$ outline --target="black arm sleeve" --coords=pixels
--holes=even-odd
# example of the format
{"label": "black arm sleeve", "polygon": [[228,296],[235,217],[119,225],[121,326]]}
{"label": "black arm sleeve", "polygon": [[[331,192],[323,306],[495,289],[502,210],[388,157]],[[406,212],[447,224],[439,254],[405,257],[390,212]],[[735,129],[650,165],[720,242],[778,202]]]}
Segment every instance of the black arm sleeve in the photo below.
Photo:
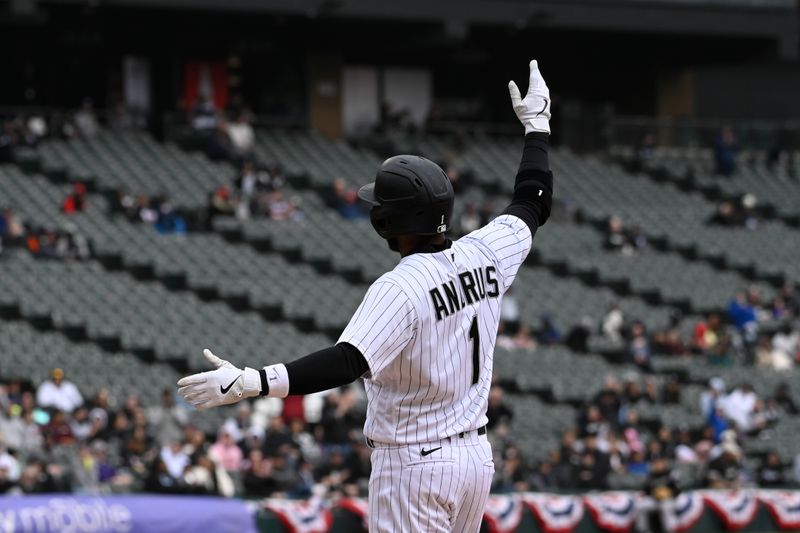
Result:
{"label": "black arm sleeve", "polygon": [[549,166],[549,152],[548,133],[533,132],[526,135],[522,159],[516,178],[514,192],[511,203],[502,213],[520,217],[529,227],[533,235],[537,228],[545,224],[550,215],[553,191],[553,176]]}
{"label": "black arm sleeve", "polygon": [[285,365],[289,380],[289,395],[296,395],[310,394],[342,386],[351,383],[369,371],[368,363],[358,349],[347,343],[341,343],[334,346],[313,353]]}

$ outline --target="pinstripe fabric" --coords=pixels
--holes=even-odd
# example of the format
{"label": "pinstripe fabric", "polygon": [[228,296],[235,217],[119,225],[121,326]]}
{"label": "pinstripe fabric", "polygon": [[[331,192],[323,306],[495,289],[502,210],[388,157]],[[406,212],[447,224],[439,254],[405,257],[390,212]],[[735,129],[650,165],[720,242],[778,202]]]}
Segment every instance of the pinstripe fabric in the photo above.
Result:
{"label": "pinstripe fabric", "polygon": [[[399,446],[374,449],[371,457],[373,469],[369,484],[369,502],[368,517],[370,533],[398,533],[413,532],[436,533],[473,533],[479,531],[486,499],[489,493],[494,472],[491,449],[486,437],[482,436],[467,444],[451,445],[447,442],[429,443],[422,446]],[[421,456],[421,447],[438,447],[442,448],[425,457]]]}
{"label": "pinstripe fabric", "polygon": [[[402,258],[397,267],[374,282],[338,341],[353,344],[364,356],[371,370],[364,380],[369,405],[364,434],[373,441],[390,446],[374,450],[369,499],[370,532],[478,532],[494,469],[489,445],[484,435],[479,442],[450,444],[449,438],[465,431],[478,440],[475,430],[485,425],[502,296],[513,281],[533,242],[529,227],[513,215],[504,215],[453,243],[450,248],[439,252],[413,254]],[[449,444],[427,457],[420,457],[421,444],[445,442]]]}

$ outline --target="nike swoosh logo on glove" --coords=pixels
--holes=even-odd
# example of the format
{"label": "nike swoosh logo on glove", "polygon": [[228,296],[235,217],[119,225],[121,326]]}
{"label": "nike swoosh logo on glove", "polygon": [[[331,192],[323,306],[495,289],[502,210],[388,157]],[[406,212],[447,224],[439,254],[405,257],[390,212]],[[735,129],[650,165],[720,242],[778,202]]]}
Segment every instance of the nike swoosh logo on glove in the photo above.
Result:
{"label": "nike swoosh logo on glove", "polygon": [[240,377],[241,379],[241,374],[236,378],[226,387],[224,387],[220,386],[220,390],[223,395],[227,393],[236,382]]}
{"label": "nike swoosh logo on glove", "polygon": [[546,109],[549,103],[549,102],[548,98],[544,97],[543,98],[545,102],[545,103],[541,111],[537,113],[536,117],[540,116]]}

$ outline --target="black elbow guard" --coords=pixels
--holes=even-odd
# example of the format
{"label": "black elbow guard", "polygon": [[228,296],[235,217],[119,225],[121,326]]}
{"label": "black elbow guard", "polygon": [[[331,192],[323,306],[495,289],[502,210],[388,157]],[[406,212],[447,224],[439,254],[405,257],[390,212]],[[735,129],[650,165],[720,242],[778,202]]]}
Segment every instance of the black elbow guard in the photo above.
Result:
{"label": "black elbow guard", "polygon": [[553,176],[551,171],[529,170],[520,174],[517,179],[512,204],[523,204],[528,206],[536,212],[538,226],[543,226],[551,214],[553,191]]}

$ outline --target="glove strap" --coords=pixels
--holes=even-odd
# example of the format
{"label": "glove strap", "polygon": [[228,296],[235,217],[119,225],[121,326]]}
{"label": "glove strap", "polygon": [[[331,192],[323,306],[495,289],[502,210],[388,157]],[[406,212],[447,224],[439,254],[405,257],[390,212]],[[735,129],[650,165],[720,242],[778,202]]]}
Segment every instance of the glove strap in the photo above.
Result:
{"label": "glove strap", "polygon": [[262,396],[267,396],[269,392],[269,387],[265,368],[262,368],[258,371],[260,376],[261,388],[259,395]]}

